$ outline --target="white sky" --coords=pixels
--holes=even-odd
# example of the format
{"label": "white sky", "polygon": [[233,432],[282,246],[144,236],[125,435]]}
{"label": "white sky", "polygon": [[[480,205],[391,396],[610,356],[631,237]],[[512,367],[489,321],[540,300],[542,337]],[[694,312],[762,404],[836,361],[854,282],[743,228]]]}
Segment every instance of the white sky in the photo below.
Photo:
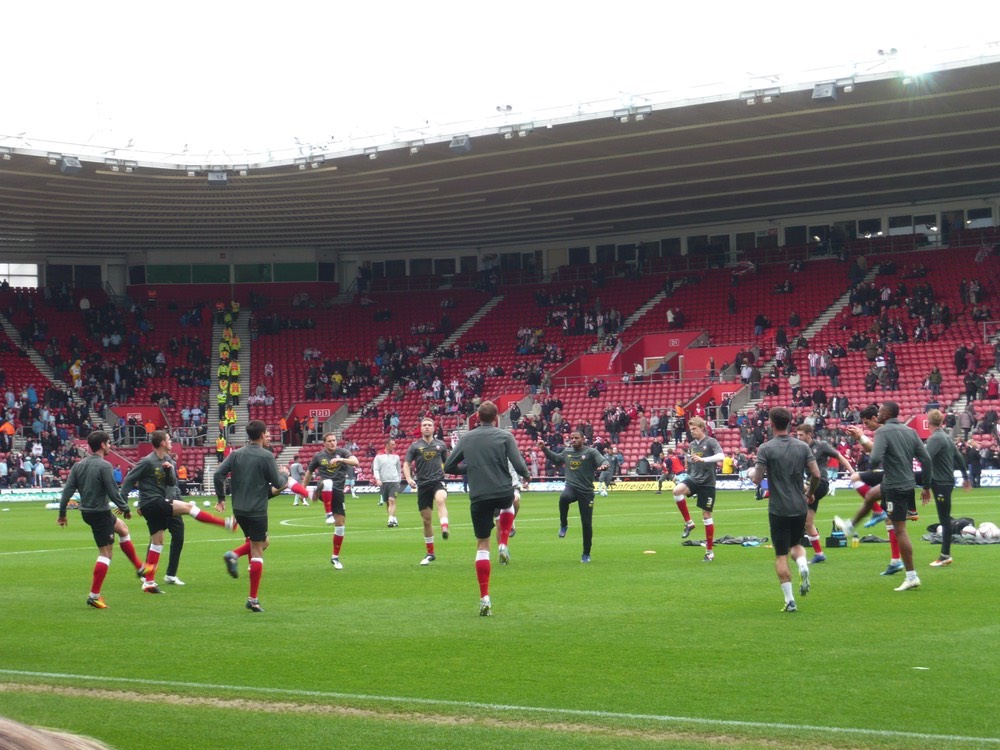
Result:
{"label": "white sky", "polygon": [[320,144],[421,126],[497,117],[495,106],[511,104],[514,122],[528,121],[540,109],[732,80],[733,92],[754,87],[751,77],[877,60],[877,49],[893,47],[914,56],[977,46],[1000,36],[981,1],[957,0],[946,4],[861,0],[816,4],[778,0],[760,3],[692,3],[627,0],[597,4],[552,0],[536,2],[347,2],[177,0],[171,3],[104,2],[76,3],[40,0],[5,9],[0,64],[5,72],[0,103],[0,145],[36,147],[47,141],[122,149],[131,141],[135,150],[147,153],[205,155],[216,161],[243,162],[240,155],[292,148],[294,142]]}

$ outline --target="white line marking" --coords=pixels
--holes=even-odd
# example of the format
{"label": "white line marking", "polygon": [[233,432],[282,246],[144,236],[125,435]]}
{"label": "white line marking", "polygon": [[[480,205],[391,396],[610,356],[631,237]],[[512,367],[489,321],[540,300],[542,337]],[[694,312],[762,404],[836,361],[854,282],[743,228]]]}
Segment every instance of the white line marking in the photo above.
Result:
{"label": "white line marking", "polygon": [[391,703],[407,703],[434,706],[477,709],[491,711],[518,711],[527,713],[608,719],[643,720],[671,724],[690,724],[755,729],[777,729],[878,737],[995,744],[1000,745],[1000,738],[951,735],[859,728],[700,718],[679,716],[509,705],[439,699],[330,692],[251,686],[222,685],[182,681],[155,680],[121,677],[97,676],[4,669],[0,669],[0,674],[47,679],[79,680],[102,683],[115,683],[174,688],[193,688],[211,692],[216,695],[221,691],[228,693],[248,692],[278,695]]}

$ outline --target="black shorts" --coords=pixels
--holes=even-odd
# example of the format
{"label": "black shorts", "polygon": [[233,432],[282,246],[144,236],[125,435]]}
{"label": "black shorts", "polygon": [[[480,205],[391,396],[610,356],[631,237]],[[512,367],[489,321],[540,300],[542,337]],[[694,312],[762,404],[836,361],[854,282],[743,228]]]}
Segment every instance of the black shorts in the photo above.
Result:
{"label": "black shorts", "polygon": [[825,478],[821,478],[814,493],[814,498],[815,502],[808,508],[814,511],[818,510],[820,500],[828,494],[830,485],[829,480]]}
{"label": "black shorts", "polygon": [[81,511],[81,515],[85,523],[90,526],[93,533],[93,537],[98,548],[104,547],[114,543],[114,528],[116,521],[114,516],[110,510],[102,510],[100,511]]}
{"label": "black shorts", "polygon": [[246,516],[239,513],[234,513],[234,516],[244,536],[252,542],[263,542],[267,540],[268,528],[268,516]]}
{"label": "black shorts", "polygon": [[689,490],[690,495],[696,497],[696,504],[698,508],[708,512],[712,512],[714,508],[716,488],[714,485],[700,484],[688,478],[682,482]]}
{"label": "black shorts", "polygon": [[442,481],[437,481],[424,485],[418,485],[418,510],[433,508],[435,496],[439,490],[446,490]]}
{"label": "black shorts", "polygon": [[889,489],[882,487],[882,503],[884,511],[888,514],[889,519],[894,522],[907,520],[907,512],[911,507],[915,509],[915,489],[905,490],[893,489]]}
{"label": "black shorts", "polygon": [[780,516],[769,513],[769,520],[771,540],[776,556],[783,556],[788,555],[792,547],[800,545],[805,532],[806,515],[794,516]]}
{"label": "black shorts", "polygon": [[860,481],[872,487],[880,485],[884,475],[882,471],[865,471],[863,472],[859,472]]}
{"label": "black shorts", "polygon": [[[517,508],[520,502],[520,487],[513,487],[514,504],[513,507],[516,514]],[[496,519],[499,515],[502,509],[500,508],[494,508],[494,518]]]}
{"label": "black shorts", "polygon": [[380,491],[380,495],[383,501],[387,501],[390,499],[395,499],[397,495],[399,483],[397,482],[383,482]]}
{"label": "black shorts", "polygon": [[148,503],[140,506],[141,513],[146,523],[150,535],[152,535],[166,530],[173,515],[173,501],[165,498],[158,498]]}
{"label": "black shorts", "polygon": [[343,489],[334,488],[332,491],[331,510],[334,514],[343,516],[346,515],[345,500],[345,493]]}
{"label": "black shorts", "polygon": [[494,527],[494,512],[513,507],[513,489],[509,495],[502,498],[479,500],[472,500],[470,507],[471,516],[475,535],[479,539],[489,539]]}

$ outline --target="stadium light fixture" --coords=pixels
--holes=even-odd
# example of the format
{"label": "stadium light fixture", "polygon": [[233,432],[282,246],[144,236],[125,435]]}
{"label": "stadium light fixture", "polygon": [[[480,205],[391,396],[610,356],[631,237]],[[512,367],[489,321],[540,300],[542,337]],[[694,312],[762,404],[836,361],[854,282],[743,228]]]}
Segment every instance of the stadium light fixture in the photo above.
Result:
{"label": "stadium light fixture", "polygon": [[64,156],[58,161],[60,173],[69,176],[74,176],[79,175],[82,171],[82,164],[78,158],[71,156]]}
{"label": "stadium light fixture", "polygon": [[451,154],[456,155],[469,154],[472,149],[472,144],[470,136],[466,135],[453,137],[449,145],[449,150]]}

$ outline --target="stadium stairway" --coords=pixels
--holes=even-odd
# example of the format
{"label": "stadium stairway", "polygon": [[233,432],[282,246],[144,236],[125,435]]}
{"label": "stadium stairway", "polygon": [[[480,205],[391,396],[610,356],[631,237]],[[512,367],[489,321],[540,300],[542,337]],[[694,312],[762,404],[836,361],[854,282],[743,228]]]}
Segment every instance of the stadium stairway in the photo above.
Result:
{"label": "stadium stairway", "polygon": [[[29,360],[42,375],[55,386],[69,393],[74,404],[81,407],[85,403],[67,383],[56,378],[52,368],[34,346],[27,348],[26,352]],[[20,334],[10,321],[5,316],[0,316],[0,323],[8,336],[13,341],[20,341]],[[107,426],[104,420],[104,415],[90,410],[91,423],[95,429],[107,430]]]}
{"label": "stadium stairway", "polygon": [[[483,306],[472,315],[448,337],[439,345],[439,349],[451,347],[461,339],[463,335],[479,322],[484,316],[504,301],[504,295],[496,295],[488,300]],[[422,361],[429,362],[435,359],[435,355],[429,355]]]}
{"label": "stadium stairway", "polygon": [[249,421],[249,412],[248,399],[253,393],[254,384],[250,380],[251,369],[249,364],[252,356],[252,344],[249,323],[249,313],[245,310],[233,324],[233,333],[240,338],[241,346],[239,360],[241,367],[241,373],[240,382],[242,390],[240,404],[235,409],[238,420],[235,433],[227,437],[230,443],[241,445],[245,444],[246,440],[245,428]]}
{"label": "stadium stairway", "polygon": [[[814,337],[849,304],[853,288],[848,288],[841,297],[836,300],[824,311],[811,322],[802,332],[804,338],[811,342]],[[878,267],[876,264],[866,275],[863,280],[866,283],[873,281],[878,274]],[[774,362],[773,358],[766,365],[771,366]]]}
{"label": "stadium stairway", "polygon": [[[841,297],[836,300],[810,323],[802,332],[802,336],[808,341],[812,341],[826,326],[833,319],[849,304],[852,288],[848,288]],[[744,411],[756,410],[758,406],[768,398],[761,393],[758,397],[749,399],[743,406]],[[767,373],[777,363],[773,355],[770,359],[758,365],[762,374]],[[866,283],[874,280],[878,273],[878,266],[876,265],[863,277]],[[725,445],[726,450],[735,450],[733,445]],[[733,432],[738,436],[738,431],[726,431]]]}
{"label": "stadium stairway", "polygon": [[[651,297],[641,305],[630,315],[623,321],[622,330],[619,339],[622,340],[624,335],[631,326],[642,318],[661,301],[666,298],[665,292],[661,290]],[[603,350],[605,344],[601,341],[597,341],[588,349],[592,353],[597,353]],[[674,289],[683,284],[682,280],[674,285]]]}
{"label": "stadium stairway", "polygon": [[[246,441],[245,428],[249,421],[249,409],[247,401],[253,391],[249,383],[251,369],[249,365],[252,352],[252,344],[249,325],[249,313],[243,312],[232,325],[233,331],[241,340],[240,357],[239,361],[243,372],[240,381],[242,389],[241,401],[236,410],[238,420],[235,432],[226,436],[227,442],[234,447],[244,445]],[[215,446],[219,433],[217,404],[214,399],[218,389],[217,369],[220,362],[218,355],[219,345],[222,340],[223,324],[214,321],[212,339],[212,367],[211,371],[214,388],[210,389],[211,395],[208,406],[210,414],[208,434],[206,445],[210,447]],[[206,451],[204,472],[205,484],[212,491],[211,479],[219,465],[215,451]]]}
{"label": "stadium stairway", "polygon": [[[438,350],[448,348],[454,345],[488,313],[500,304],[504,298],[502,294],[492,297],[484,304],[450,335],[440,343],[435,352],[423,358],[424,363],[435,361]],[[377,407],[389,397],[390,391],[386,389],[376,395],[360,409],[352,413],[337,426],[337,430],[342,436],[346,435],[348,430],[358,422],[362,417],[363,410],[373,406]]]}

